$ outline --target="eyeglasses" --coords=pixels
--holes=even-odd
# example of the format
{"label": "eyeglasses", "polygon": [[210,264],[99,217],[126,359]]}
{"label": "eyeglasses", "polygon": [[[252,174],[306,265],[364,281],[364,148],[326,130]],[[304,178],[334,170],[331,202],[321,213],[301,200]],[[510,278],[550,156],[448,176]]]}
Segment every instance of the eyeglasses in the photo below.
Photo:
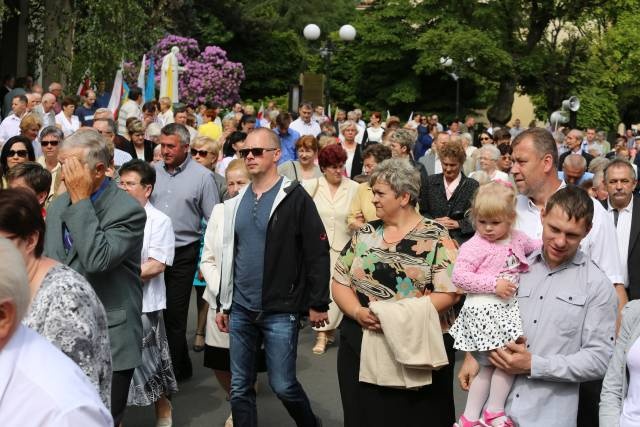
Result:
{"label": "eyeglasses", "polygon": [[481,137],[480,140],[491,140],[491,138],[487,137]]}
{"label": "eyeglasses", "polygon": [[239,153],[242,158],[247,158],[250,152],[254,157],[259,157],[263,156],[264,152],[267,151],[275,151],[279,149],[277,148],[265,148],[258,147],[254,148],[247,148],[239,150]]}
{"label": "eyeglasses", "polygon": [[8,153],[8,157],[13,157],[17,155],[17,156],[22,158],[26,158],[28,154],[28,151],[26,150],[9,150]]}
{"label": "eyeglasses", "polygon": [[60,141],[56,140],[46,141],[42,140],[44,141],[41,141],[41,146],[44,147],[48,146],[50,145],[54,147],[58,145]]}
{"label": "eyeglasses", "polygon": [[191,156],[193,156],[200,155],[201,157],[205,157],[210,153],[206,150],[203,150],[191,149],[190,152]]}

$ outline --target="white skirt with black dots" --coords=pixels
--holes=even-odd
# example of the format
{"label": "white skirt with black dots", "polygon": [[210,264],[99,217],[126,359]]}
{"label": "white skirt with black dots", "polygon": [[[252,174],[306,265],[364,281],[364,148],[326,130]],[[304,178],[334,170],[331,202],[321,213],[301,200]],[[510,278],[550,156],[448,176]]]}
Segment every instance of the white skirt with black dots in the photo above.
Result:
{"label": "white skirt with black dots", "polygon": [[515,297],[505,300],[493,294],[468,294],[463,307],[454,324],[449,331],[450,335],[455,339],[454,348],[463,351],[487,351],[504,347],[507,342],[512,341],[523,335],[522,324],[518,302]]}

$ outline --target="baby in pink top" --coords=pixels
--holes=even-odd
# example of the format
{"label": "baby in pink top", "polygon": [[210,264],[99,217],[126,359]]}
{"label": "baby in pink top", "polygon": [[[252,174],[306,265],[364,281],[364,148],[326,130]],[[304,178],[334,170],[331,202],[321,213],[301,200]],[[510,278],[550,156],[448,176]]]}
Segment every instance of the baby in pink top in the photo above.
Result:
{"label": "baby in pink top", "polygon": [[482,367],[470,388],[465,410],[455,427],[482,426],[513,426],[512,422],[504,412],[504,406],[514,379],[512,375],[493,367],[488,360],[488,352],[497,348],[502,348],[507,342],[516,340],[523,335],[519,309],[516,296],[520,273],[528,270],[527,255],[540,248],[541,242],[530,239],[523,233],[512,229],[515,218],[516,192],[510,183],[502,181],[493,181],[480,187],[472,203],[471,212],[475,224],[476,234],[461,246],[454,268],[452,279],[455,285],[467,292],[465,303],[450,332],[455,341],[453,346],[459,350],[472,352]]}

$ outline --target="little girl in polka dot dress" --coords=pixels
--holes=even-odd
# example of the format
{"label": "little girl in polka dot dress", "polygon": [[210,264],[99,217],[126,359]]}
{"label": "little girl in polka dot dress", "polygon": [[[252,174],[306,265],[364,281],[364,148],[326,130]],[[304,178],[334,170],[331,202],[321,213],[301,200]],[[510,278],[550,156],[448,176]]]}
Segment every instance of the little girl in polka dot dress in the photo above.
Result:
{"label": "little girl in polka dot dress", "polygon": [[504,406],[514,379],[512,375],[493,367],[488,359],[490,350],[504,347],[507,342],[516,340],[523,335],[519,307],[515,295],[519,281],[519,273],[528,270],[527,256],[541,246],[540,241],[531,240],[524,233],[511,229],[515,219],[516,192],[510,182],[496,180],[480,186],[472,204],[471,213],[474,220],[476,232],[472,238],[461,246],[454,268],[452,278],[455,285],[467,292],[465,303],[450,332],[455,341],[454,346],[458,350],[471,352],[481,366],[479,373],[471,384],[464,413],[453,427],[484,426],[514,426],[513,421],[504,413]]}

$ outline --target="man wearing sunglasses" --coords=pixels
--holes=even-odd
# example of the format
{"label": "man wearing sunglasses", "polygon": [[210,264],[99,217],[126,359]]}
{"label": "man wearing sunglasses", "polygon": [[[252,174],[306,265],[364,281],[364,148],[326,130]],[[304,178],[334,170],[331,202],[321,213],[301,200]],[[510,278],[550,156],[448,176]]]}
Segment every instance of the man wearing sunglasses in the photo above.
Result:
{"label": "man wearing sunglasses", "polygon": [[327,324],[329,297],[329,247],[324,227],[312,200],[299,183],[278,175],[277,164],[280,157],[280,140],[274,132],[265,128],[259,128],[247,136],[245,146],[240,152],[253,181],[232,199],[225,202],[223,251],[221,267],[220,305],[224,313],[217,322],[221,331],[230,332],[231,384],[231,402],[234,424],[251,427],[257,426],[257,416],[254,385],[256,376],[256,352],[262,342],[264,346],[270,385],[298,426],[320,426],[321,422],[313,412],[308,398],[296,377],[296,363],[299,317],[308,315],[311,325],[319,327]]}

